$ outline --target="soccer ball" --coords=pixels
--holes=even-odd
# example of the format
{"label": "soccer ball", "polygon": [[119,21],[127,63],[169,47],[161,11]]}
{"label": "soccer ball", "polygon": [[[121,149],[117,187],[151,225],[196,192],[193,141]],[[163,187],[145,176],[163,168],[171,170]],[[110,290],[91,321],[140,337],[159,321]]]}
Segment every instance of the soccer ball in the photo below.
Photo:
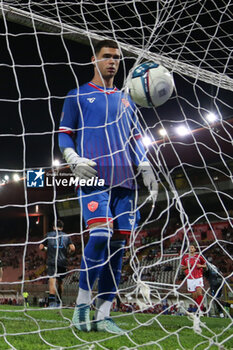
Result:
{"label": "soccer ball", "polygon": [[169,99],[172,94],[174,87],[174,82],[172,74],[163,66],[154,62],[145,62],[145,63],[138,65],[133,71],[131,76],[126,84],[129,93],[133,101],[137,104],[143,107],[157,107],[165,103]]}

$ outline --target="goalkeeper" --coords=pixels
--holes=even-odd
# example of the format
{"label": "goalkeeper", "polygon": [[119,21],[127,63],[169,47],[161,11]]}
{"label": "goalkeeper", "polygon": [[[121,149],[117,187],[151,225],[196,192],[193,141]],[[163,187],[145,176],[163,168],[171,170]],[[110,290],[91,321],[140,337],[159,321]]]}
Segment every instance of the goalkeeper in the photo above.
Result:
{"label": "goalkeeper", "polygon": [[[114,86],[114,78],[118,70],[120,62],[120,51],[115,41],[103,40],[96,45],[94,55],[91,59],[94,69],[94,75],[91,81],[69,92],[64,103],[60,124],[59,145],[64,158],[71,168],[76,177],[87,180],[93,178],[104,179],[104,186],[83,186],[78,188],[78,196],[86,225],[89,230],[89,240],[86,246],[82,257],[79,290],[73,317],[73,322],[76,328],[83,331],[96,330],[119,334],[123,332],[109,316],[112,303],[120,280],[123,254],[126,239],[135,228],[139,220],[139,214],[135,202],[135,191],[137,187],[132,165],[137,165],[138,171],[142,173],[144,183],[148,188],[154,203],[156,198],[158,185],[142,144],[140,127],[136,114],[136,107],[130,98]],[[97,277],[99,279],[98,286],[98,298],[96,302],[96,308],[95,321],[91,323],[89,318],[91,299],[91,291]]]}

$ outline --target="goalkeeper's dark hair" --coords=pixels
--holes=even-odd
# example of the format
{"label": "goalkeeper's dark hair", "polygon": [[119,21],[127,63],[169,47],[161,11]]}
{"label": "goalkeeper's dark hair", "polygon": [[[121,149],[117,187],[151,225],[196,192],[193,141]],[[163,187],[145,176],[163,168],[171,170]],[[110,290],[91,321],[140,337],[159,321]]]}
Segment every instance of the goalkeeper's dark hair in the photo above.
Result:
{"label": "goalkeeper's dark hair", "polygon": [[97,45],[96,43],[94,47],[95,54],[98,54],[103,47],[105,47],[119,49],[119,47],[116,41],[108,39],[104,39],[106,40],[102,40],[98,42],[97,41]]}

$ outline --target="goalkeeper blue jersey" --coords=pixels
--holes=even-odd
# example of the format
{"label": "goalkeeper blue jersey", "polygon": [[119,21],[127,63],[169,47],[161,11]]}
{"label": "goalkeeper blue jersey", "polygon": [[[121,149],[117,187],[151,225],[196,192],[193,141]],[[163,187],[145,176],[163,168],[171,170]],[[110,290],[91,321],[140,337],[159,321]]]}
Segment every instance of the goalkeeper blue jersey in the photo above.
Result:
{"label": "goalkeeper blue jersey", "polygon": [[60,124],[59,133],[59,145],[62,152],[65,148],[70,147],[74,148],[79,156],[93,160],[97,163],[96,170],[97,170],[99,179],[104,179],[105,185],[112,186],[119,186],[127,188],[134,189],[135,187],[134,173],[132,165],[138,165],[140,161],[147,160],[141,138],[142,134],[136,114],[136,107],[132,100],[121,91],[116,88],[103,88],[94,84],[89,82],[69,92],[64,102]]}

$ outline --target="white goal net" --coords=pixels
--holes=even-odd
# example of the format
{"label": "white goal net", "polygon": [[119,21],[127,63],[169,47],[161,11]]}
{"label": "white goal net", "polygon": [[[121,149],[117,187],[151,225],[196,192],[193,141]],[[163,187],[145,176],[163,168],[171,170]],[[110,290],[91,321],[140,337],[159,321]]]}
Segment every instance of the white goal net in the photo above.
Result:
{"label": "white goal net", "polygon": [[[0,257],[3,273],[0,283],[0,349],[37,349],[214,349],[233,349],[233,303],[233,177],[233,110],[232,103],[233,81],[232,37],[233,5],[229,0],[187,0],[65,1],[11,1],[0,1],[0,66],[1,76],[0,97],[2,115],[0,131],[1,158],[0,165],[0,210],[1,226]],[[90,60],[96,43],[103,39],[113,39],[118,43],[122,57],[118,74],[115,79],[116,86],[123,90],[130,73],[137,64],[148,60],[160,63],[174,74],[175,90],[171,98],[159,108],[137,108],[137,114],[143,133],[143,140],[159,186],[159,195],[153,207],[147,190],[135,171],[135,178],[140,185],[133,208],[138,207],[141,215],[139,226],[130,234],[124,253],[121,278],[111,310],[111,317],[126,332],[122,335],[99,332],[80,332],[73,326],[72,317],[77,295],[83,249],[88,239],[88,231],[84,225],[76,194],[69,182],[71,173],[62,158],[58,145],[58,133],[61,111],[67,92],[91,80],[93,71]],[[60,306],[56,310],[48,308],[49,287],[45,253],[38,249],[51,225],[58,217],[64,221],[66,230],[76,247],[76,252],[69,256],[69,270],[63,281],[64,289]],[[187,278],[182,274],[181,261],[193,243],[197,246],[197,253],[205,258],[208,269],[204,274],[203,307],[201,313],[197,302],[187,290]],[[91,318],[94,314],[98,290],[95,284],[92,295]],[[36,182],[29,177],[39,174]],[[24,291],[29,294],[26,301]]]}

